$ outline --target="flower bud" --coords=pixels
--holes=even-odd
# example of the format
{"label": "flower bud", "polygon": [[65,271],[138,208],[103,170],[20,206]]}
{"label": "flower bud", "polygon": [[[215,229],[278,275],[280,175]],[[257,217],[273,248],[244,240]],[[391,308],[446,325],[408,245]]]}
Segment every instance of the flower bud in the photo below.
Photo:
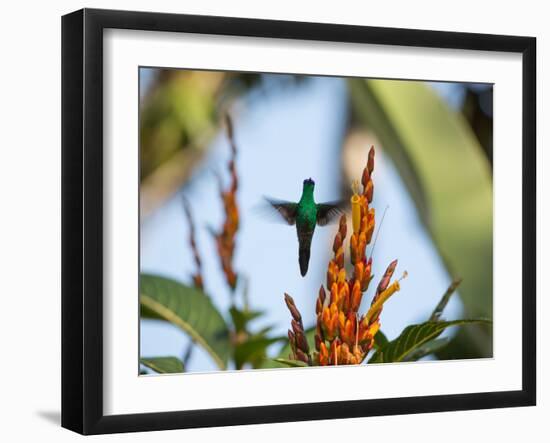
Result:
{"label": "flower bud", "polygon": [[334,259],[337,266],[341,269],[344,267],[344,257],[343,248],[340,248],[336,254],[335,259]]}
{"label": "flower bud", "polygon": [[363,170],[361,182],[362,182],[363,188],[367,188],[366,187],[371,178],[367,167],[366,166]]}
{"label": "flower bud", "polygon": [[316,333],[314,337],[315,343],[315,349],[318,351],[320,351],[320,346],[322,341],[321,337],[317,334]]}
{"label": "flower bud", "polygon": [[297,359],[305,363],[309,364],[309,359],[305,353],[300,349],[296,349],[296,355]]}
{"label": "flower bud", "polygon": [[342,247],[342,237],[339,231],[335,236],[333,244],[333,252],[336,254],[338,250]]}
{"label": "flower bud", "polygon": [[328,365],[329,361],[329,352],[324,342],[320,342],[319,359],[319,365],[324,366]]}
{"label": "flower bud", "polygon": [[371,146],[368,156],[367,167],[370,174],[371,176],[374,169],[374,161],[375,151],[374,146]]}
{"label": "flower bud", "polygon": [[359,308],[361,301],[362,298],[361,285],[360,281],[356,279],[354,282],[352,290],[351,297],[350,310],[356,313]]}
{"label": "flower bud", "polygon": [[309,345],[305,336],[303,332],[300,332],[295,335],[296,339],[296,344],[297,348],[301,350],[305,353],[309,353]]}
{"label": "flower bud", "polygon": [[372,203],[373,199],[373,194],[374,186],[372,180],[369,180],[365,189],[364,194],[368,202],[368,203]]}
{"label": "flower bud", "polygon": [[344,240],[347,234],[347,229],[346,218],[345,214],[343,214],[340,219],[339,224],[339,231],[341,235],[343,240]]}

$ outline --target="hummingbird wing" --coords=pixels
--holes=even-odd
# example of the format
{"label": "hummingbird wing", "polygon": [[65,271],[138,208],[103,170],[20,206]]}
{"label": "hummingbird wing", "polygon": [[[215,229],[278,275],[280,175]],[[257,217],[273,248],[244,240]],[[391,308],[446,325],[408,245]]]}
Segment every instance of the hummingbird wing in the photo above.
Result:
{"label": "hummingbird wing", "polygon": [[347,205],[346,201],[338,201],[334,202],[329,202],[317,204],[317,225],[322,226],[336,222],[340,216],[345,212]]}
{"label": "hummingbird wing", "polygon": [[296,221],[297,203],[290,202],[282,200],[277,200],[264,197],[269,204],[272,209],[276,210],[279,215],[290,225],[294,225]]}

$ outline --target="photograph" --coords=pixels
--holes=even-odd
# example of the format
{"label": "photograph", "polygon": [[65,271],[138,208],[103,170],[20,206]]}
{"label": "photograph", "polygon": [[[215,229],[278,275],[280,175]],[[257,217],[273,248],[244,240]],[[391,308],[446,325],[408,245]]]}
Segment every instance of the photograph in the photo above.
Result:
{"label": "photograph", "polygon": [[540,88],[550,69],[550,28],[542,3],[494,4],[465,0],[452,9],[436,1],[356,2],[263,2],[210,0],[193,2],[63,1],[8,2],[4,5],[2,92],[4,157],[3,190],[4,314],[0,323],[4,362],[0,386],[3,408],[2,441],[41,443],[106,442],[339,443],[352,439],[370,442],[537,443],[549,435],[550,385],[543,377],[550,370],[550,322],[545,321],[550,291],[544,272],[550,265],[550,178],[550,155],[543,156],[542,138],[549,141],[550,87]]}
{"label": "photograph", "polygon": [[135,371],[143,376],[246,370],[281,370],[322,366],[400,364],[443,364],[448,360],[493,359],[493,84],[414,79],[365,78],[255,72],[213,71],[171,67],[139,66],[139,106],[139,269],[135,272],[139,282],[139,358]]}

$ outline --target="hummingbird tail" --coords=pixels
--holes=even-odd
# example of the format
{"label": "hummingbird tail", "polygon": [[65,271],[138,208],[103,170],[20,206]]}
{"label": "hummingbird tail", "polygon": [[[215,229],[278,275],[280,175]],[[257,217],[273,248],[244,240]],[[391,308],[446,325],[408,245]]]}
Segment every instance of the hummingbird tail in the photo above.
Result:
{"label": "hummingbird tail", "polygon": [[299,263],[301,275],[303,278],[307,273],[309,264],[311,243],[312,235],[305,235],[303,236],[299,236]]}

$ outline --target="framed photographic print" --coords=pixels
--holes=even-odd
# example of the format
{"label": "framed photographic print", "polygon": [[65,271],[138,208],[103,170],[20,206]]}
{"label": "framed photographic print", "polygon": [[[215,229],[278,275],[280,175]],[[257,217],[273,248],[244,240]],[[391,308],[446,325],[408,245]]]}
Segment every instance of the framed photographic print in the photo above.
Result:
{"label": "framed photographic print", "polygon": [[62,426],[84,434],[91,434],[534,405],[536,400],[535,309],[535,168],[535,38],[250,19],[84,9],[62,17],[63,190]]}

